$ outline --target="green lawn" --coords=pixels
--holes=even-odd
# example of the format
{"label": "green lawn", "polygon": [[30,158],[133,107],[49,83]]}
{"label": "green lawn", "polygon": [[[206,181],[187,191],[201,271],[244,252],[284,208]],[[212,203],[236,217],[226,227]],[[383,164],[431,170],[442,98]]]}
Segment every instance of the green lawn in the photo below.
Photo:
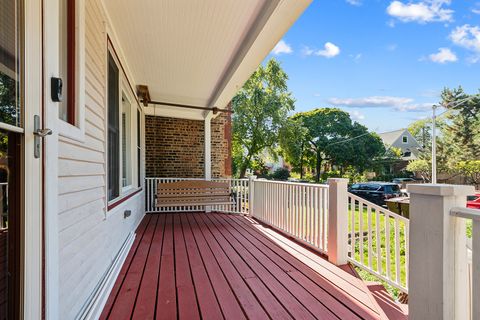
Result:
{"label": "green lawn", "polygon": [[[378,213],[373,208],[370,213],[364,207],[361,213],[363,220],[360,227],[360,213],[357,205],[354,210],[355,220],[354,228],[356,233],[355,242],[355,248],[354,259],[367,266],[369,265],[369,256],[368,251],[369,245],[368,238],[368,234],[371,234],[371,268],[377,272],[381,273],[383,276],[387,276],[387,245],[386,240],[387,234],[386,216],[382,213]],[[405,287],[407,279],[406,277],[405,252],[406,245],[405,230],[405,221],[398,221],[400,265],[400,283]],[[395,235],[395,220],[390,218],[388,222],[389,227],[390,251],[390,256],[388,260],[390,261],[390,280],[397,281],[395,256],[396,254]],[[377,277],[360,269],[359,273],[364,280],[373,281],[380,281]],[[385,286],[396,299],[401,291],[383,282]],[[349,207],[349,230],[351,230],[352,224],[352,211]],[[379,232],[377,237],[377,214],[379,215]],[[363,245],[360,241],[360,230],[363,230]],[[377,251],[378,245],[380,250],[380,263],[379,265]],[[369,216],[371,220],[371,229],[369,230],[368,226]],[[363,254],[360,253],[363,247]],[[381,270],[378,269],[380,264]]]}

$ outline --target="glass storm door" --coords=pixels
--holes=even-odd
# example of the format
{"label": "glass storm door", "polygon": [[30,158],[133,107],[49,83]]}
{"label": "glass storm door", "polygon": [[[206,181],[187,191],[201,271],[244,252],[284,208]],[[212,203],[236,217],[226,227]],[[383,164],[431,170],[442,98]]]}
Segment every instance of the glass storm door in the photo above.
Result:
{"label": "glass storm door", "polygon": [[19,0],[0,0],[0,320],[9,319],[18,319],[20,315],[21,250],[22,210],[20,204],[21,187],[22,153],[23,129],[22,116],[22,83],[21,79],[22,53],[21,31],[22,33],[21,4]]}

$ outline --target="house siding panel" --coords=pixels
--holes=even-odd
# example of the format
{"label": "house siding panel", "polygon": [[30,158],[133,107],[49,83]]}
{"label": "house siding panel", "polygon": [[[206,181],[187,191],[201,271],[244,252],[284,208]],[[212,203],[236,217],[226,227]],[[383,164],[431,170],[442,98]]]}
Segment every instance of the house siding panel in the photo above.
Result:
{"label": "house siding panel", "polygon": [[[85,36],[85,137],[82,142],[64,137],[59,137],[58,182],[59,278],[59,319],[74,319],[85,305],[130,233],[134,230],[144,213],[144,192],[139,193],[113,210],[107,213],[106,189],[106,86],[107,41],[106,32],[106,22],[100,0],[86,0],[85,17],[86,21]],[[132,211],[132,215],[125,220],[122,213],[127,209]]]}

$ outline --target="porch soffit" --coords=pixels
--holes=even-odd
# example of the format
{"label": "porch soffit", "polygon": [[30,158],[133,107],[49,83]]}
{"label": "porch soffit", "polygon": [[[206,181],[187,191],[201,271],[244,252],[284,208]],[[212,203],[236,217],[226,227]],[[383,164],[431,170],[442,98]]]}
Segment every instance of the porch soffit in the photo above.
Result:
{"label": "porch soffit", "polygon": [[[309,4],[312,0],[205,0],[201,1],[179,0],[145,1],[119,0],[103,0],[111,25],[135,85],[144,84],[148,86],[152,100],[181,104],[225,108],[236,92],[243,84]],[[168,107],[160,105],[155,110],[156,115],[196,119],[204,119],[204,111]],[[154,106],[145,109],[147,114],[154,114]]]}

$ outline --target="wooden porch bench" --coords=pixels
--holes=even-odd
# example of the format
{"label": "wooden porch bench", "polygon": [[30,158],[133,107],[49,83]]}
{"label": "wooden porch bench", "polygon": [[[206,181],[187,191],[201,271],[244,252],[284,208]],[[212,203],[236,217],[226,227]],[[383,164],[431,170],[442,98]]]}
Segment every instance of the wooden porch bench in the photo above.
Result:
{"label": "wooden porch bench", "polygon": [[156,207],[175,207],[198,206],[231,205],[235,204],[230,187],[228,183],[199,180],[190,180],[186,181],[180,181],[168,183],[159,183],[157,187],[156,202]]}

